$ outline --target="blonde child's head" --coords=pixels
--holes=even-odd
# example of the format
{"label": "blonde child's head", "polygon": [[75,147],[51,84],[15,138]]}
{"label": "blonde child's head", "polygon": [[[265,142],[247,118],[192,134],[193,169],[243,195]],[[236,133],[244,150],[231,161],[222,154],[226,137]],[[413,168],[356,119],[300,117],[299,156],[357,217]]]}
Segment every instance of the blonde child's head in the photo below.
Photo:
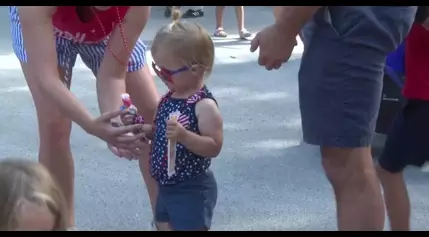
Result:
{"label": "blonde child's head", "polygon": [[17,230],[30,230],[55,231],[66,230],[66,217],[65,200],[59,188],[45,167],[38,163],[26,160],[14,159],[5,159],[0,162],[0,231]]}
{"label": "blonde child's head", "polygon": [[203,79],[211,73],[214,61],[214,44],[209,34],[202,26],[197,23],[184,21],[179,21],[180,13],[176,7],[173,7],[172,16],[173,22],[162,27],[157,33],[153,41],[151,50],[154,61],[153,68],[158,75],[170,89],[178,90],[196,86],[203,83]]}

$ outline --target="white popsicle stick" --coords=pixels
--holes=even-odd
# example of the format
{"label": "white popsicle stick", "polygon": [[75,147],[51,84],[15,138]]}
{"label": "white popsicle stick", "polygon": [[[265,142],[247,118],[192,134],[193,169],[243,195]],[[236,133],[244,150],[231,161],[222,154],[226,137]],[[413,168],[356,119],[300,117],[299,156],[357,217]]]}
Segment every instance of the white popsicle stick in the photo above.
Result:
{"label": "white popsicle stick", "polygon": [[[177,142],[169,139],[168,142],[168,151],[167,149],[168,155],[168,159],[167,166],[168,170],[167,171],[168,177],[170,177],[175,174],[176,155],[176,148]],[[172,120],[177,121],[180,115],[179,111],[174,113],[170,114],[169,119]]]}

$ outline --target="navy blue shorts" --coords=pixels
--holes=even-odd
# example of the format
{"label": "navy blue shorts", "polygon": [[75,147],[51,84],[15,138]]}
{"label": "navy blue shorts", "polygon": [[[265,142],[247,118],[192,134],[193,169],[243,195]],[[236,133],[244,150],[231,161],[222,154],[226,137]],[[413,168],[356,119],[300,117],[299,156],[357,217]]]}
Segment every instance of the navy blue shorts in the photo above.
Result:
{"label": "navy blue shorts", "polygon": [[[391,29],[379,29],[370,21],[372,15],[364,11],[374,11],[378,9],[387,19],[381,23],[391,22],[390,15],[397,16],[394,8],[385,7],[373,8],[362,6],[331,6],[323,8],[316,13],[314,19],[305,26],[302,33],[304,40],[304,51],[299,72],[299,97],[303,135],[304,141],[310,144],[326,147],[355,148],[371,146],[380,105],[385,61],[387,54],[395,49],[409,30],[408,24],[395,22],[398,26]],[[385,36],[384,32],[398,32],[389,37]],[[398,8],[401,14],[409,9]]]}
{"label": "navy blue shorts", "polygon": [[155,211],[155,222],[169,223],[173,230],[178,231],[189,231],[210,230],[213,212],[217,199],[217,184],[213,172],[208,169],[205,173],[198,176],[193,179],[188,180],[172,185],[159,186],[159,191]]}
{"label": "navy blue shorts", "polygon": [[417,100],[408,100],[402,110],[397,115],[393,122],[392,127],[388,135],[383,152],[379,160],[380,167],[390,172],[394,173],[401,172],[407,165],[422,166],[425,162],[429,160],[429,101]]}

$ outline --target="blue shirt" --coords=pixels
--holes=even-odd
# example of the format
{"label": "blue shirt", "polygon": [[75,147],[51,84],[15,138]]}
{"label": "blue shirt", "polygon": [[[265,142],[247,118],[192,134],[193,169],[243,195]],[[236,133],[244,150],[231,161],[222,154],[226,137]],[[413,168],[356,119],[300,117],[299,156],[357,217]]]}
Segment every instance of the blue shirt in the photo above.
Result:
{"label": "blue shirt", "polygon": [[386,66],[387,66],[391,67],[394,71],[403,75],[405,75],[405,43],[401,43],[398,48],[387,56],[386,61]]}

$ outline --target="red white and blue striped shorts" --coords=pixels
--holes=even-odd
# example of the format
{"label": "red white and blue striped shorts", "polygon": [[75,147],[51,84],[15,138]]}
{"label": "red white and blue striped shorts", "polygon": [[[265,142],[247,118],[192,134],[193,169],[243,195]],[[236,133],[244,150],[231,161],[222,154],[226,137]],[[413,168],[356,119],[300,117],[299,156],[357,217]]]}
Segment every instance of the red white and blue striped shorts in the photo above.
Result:
{"label": "red white and blue striped shorts", "polygon": [[[108,38],[97,43],[93,44],[87,44],[77,43],[71,40],[60,37],[56,37],[56,47],[59,66],[68,70],[74,67],[78,54],[87,67],[96,75],[104,56],[105,51],[107,47]],[[11,23],[11,32],[13,48],[15,54],[21,62],[27,62],[27,56],[23,41],[21,25],[18,14],[18,10],[16,6],[9,6],[10,19]],[[128,68],[128,72],[136,71],[142,68],[146,62],[146,47],[142,41],[138,40],[132,52]]]}

